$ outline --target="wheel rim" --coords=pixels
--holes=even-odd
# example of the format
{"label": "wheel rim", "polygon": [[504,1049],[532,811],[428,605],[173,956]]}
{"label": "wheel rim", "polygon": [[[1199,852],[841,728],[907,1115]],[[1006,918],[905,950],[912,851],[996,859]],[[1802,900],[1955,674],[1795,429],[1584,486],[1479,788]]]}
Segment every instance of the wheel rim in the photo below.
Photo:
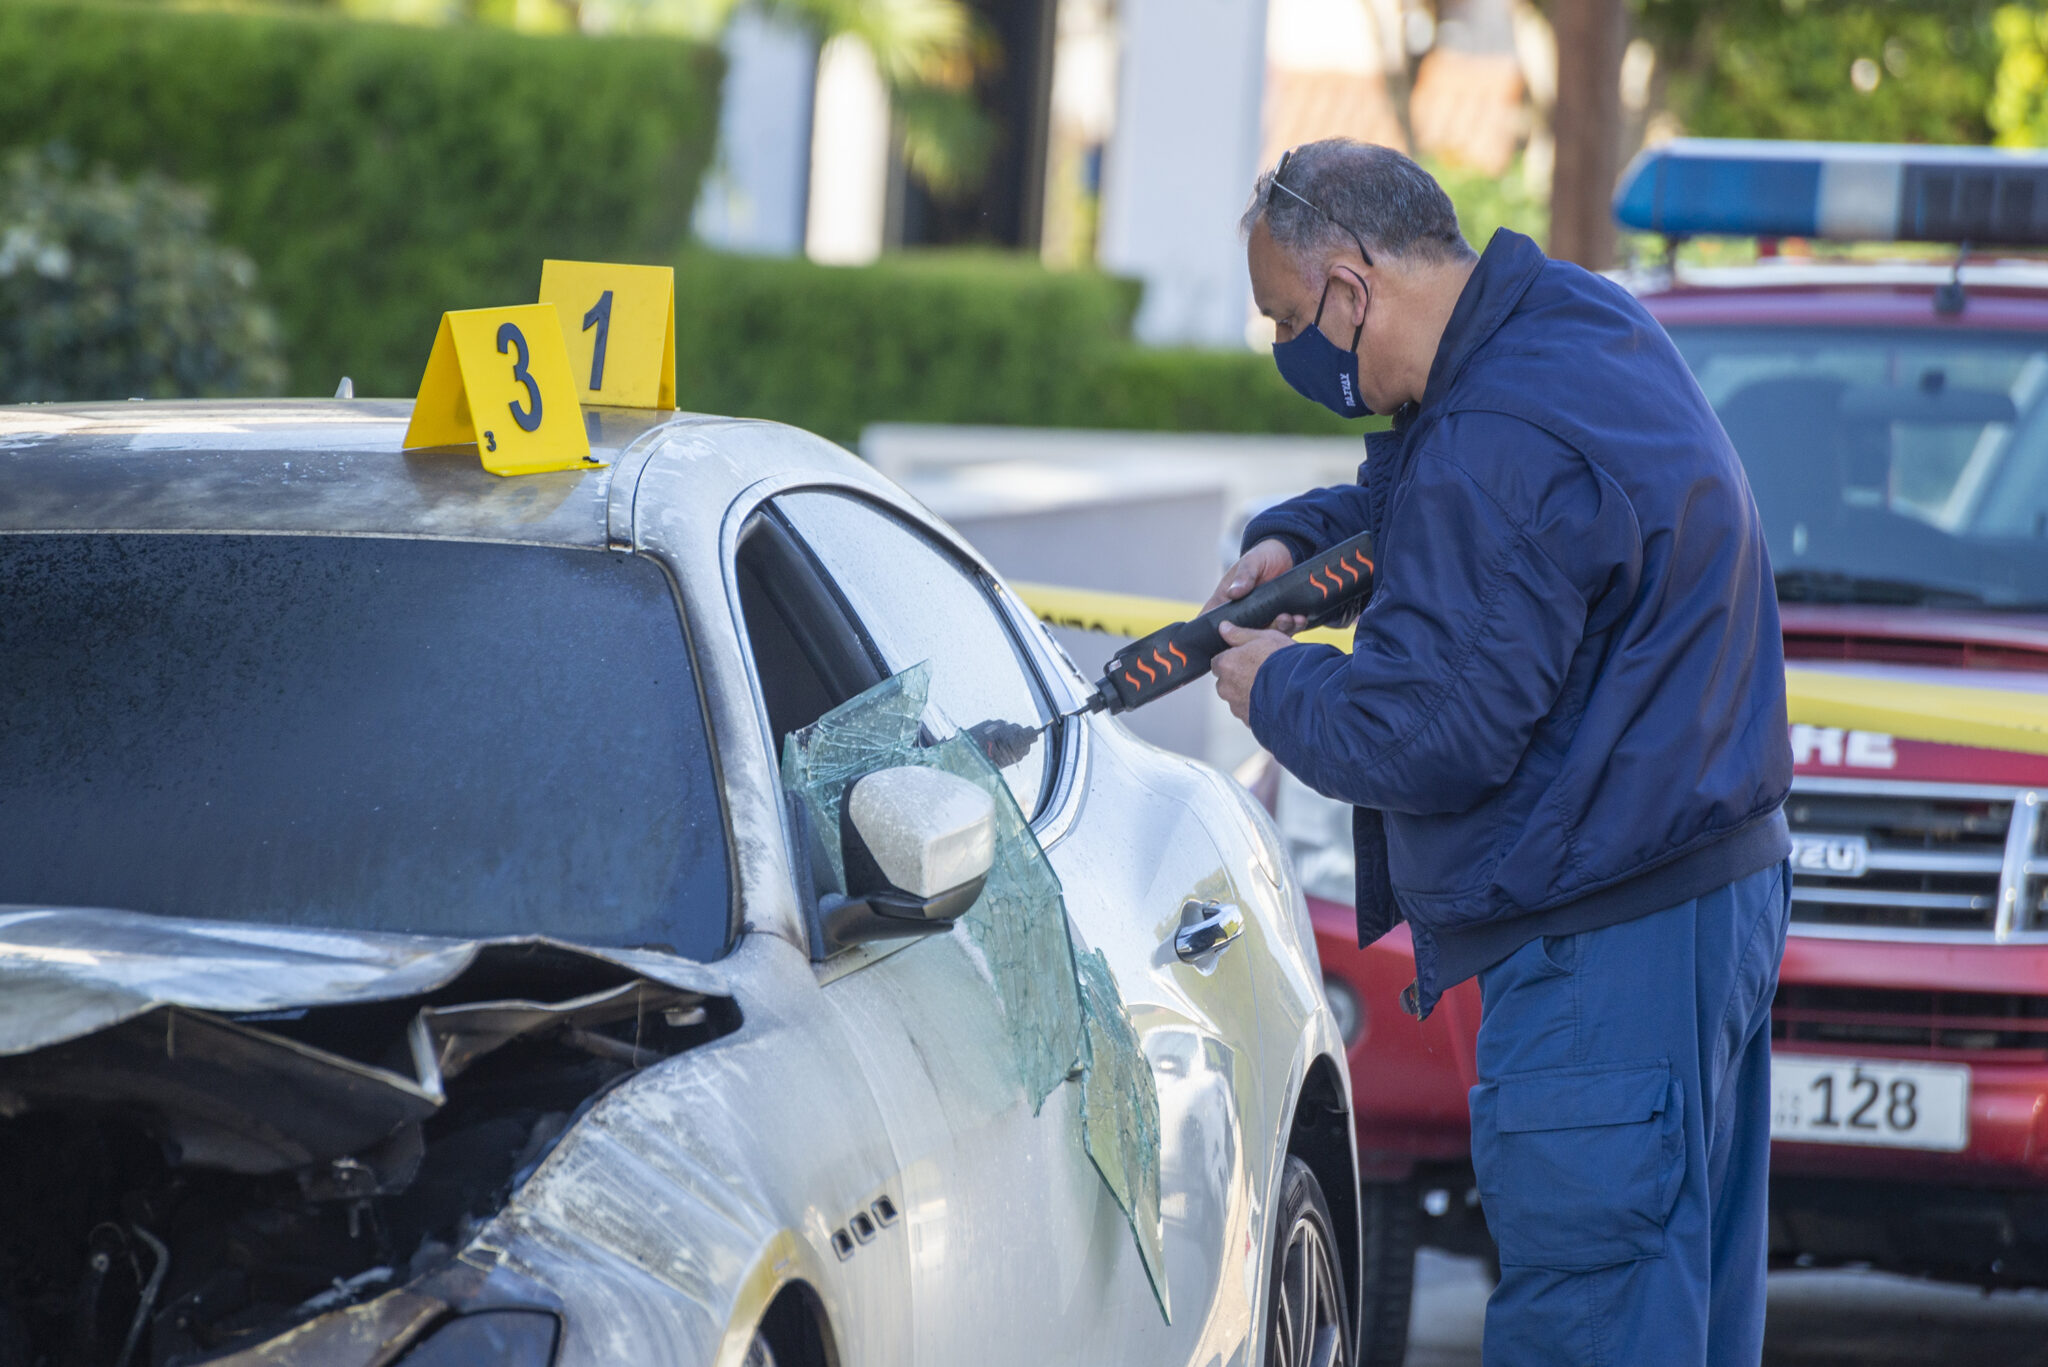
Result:
{"label": "wheel rim", "polygon": [[1277,1300],[1272,1308],[1273,1322],[1270,1367],[1329,1367],[1340,1362],[1346,1337],[1339,1307],[1339,1281],[1330,1245],[1321,1224],[1307,1212],[1296,1219],[1285,1244]]}

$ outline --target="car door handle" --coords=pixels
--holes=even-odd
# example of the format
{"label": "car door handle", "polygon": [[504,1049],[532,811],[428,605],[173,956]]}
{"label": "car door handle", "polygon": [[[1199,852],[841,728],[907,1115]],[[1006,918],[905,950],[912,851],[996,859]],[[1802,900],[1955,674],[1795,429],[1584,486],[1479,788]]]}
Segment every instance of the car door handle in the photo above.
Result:
{"label": "car door handle", "polygon": [[1214,955],[1240,938],[1244,928],[1243,914],[1236,905],[1222,902],[1190,900],[1183,905],[1180,925],[1175,936],[1175,952],[1183,962],[1194,963]]}

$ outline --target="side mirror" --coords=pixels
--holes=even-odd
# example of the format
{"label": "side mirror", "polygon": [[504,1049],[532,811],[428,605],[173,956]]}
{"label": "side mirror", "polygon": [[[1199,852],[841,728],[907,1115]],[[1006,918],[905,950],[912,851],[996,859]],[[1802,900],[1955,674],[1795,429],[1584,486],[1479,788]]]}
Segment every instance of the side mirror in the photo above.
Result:
{"label": "side mirror", "polygon": [[823,898],[819,907],[824,952],[829,955],[857,943],[941,933],[975,905],[993,864],[995,851],[995,803],[988,793],[970,781],[936,768],[915,765],[890,768],[865,775],[850,784],[841,805],[841,842],[848,894]]}

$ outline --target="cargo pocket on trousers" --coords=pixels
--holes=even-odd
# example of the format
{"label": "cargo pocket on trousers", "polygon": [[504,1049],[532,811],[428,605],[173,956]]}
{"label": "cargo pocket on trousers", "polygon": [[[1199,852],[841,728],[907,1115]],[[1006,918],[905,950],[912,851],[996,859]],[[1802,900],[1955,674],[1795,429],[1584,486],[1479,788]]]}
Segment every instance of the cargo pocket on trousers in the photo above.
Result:
{"label": "cargo pocket on trousers", "polygon": [[1664,1250],[1665,1229],[1684,1176],[1682,1095],[1666,1062],[1546,1070],[1508,1076],[1472,1089],[1473,1154],[1483,1209],[1503,1264],[1581,1271],[1656,1256]]}

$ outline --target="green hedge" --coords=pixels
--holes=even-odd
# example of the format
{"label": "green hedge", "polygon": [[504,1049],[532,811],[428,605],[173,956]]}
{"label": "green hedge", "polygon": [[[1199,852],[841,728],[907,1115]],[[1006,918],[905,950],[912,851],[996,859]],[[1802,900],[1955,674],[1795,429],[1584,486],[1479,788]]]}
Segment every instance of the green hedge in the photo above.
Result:
{"label": "green hedge", "polygon": [[346,372],[364,394],[412,394],[442,310],[531,301],[544,257],[664,261],[686,237],[695,191],[714,145],[721,57],[705,46],[652,38],[531,37],[486,28],[426,29],[360,24],[318,15],[183,13],[149,7],[0,0],[0,145],[62,142],[88,161],[157,171],[212,192],[215,232],[257,262],[260,292],[281,317],[294,392],[327,393]]}
{"label": "green hedge", "polygon": [[911,253],[857,269],[691,251],[678,260],[678,399],[685,409],[787,421],[850,445],[869,422],[899,421],[1254,432],[1337,433],[1360,430],[1297,397],[1278,376],[1269,356],[1247,352],[1150,350],[1128,340],[1139,293],[1136,283],[1094,273],[1050,271],[1025,258],[979,253]]}
{"label": "green hedge", "polygon": [[254,270],[245,255],[210,240],[203,197],[152,173],[122,181],[104,169],[81,179],[61,160],[18,149],[0,160],[0,404],[135,397],[161,398],[276,393],[286,377],[274,316],[253,295]]}
{"label": "green hedge", "polygon": [[1112,356],[1095,384],[1095,415],[1085,425],[1115,428],[1315,435],[1360,435],[1369,428],[1386,426],[1385,419],[1345,420],[1296,394],[1281,378],[1269,352],[1154,349],[1126,346]]}
{"label": "green hedge", "polygon": [[211,194],[215,235],[257,262],[260,293],[280,318],[293,393],[325,394],[347,373],[362,394],[413,394],[441,311],[531,300],[543,257],[678,262],[678,396],[684,408],[780,419],[850,443],[870,421],[915,421],[1263,432],[1356,431],[1290,392],[1263,354],[1142,350],[1129,340],[1139,287],[1101,274],[1048,271],[1030,259],[982,253],[914,253],[857,269],[684,250],[697,184],[713,150],[721,61],[713,48],[654,38],[531,37],[488,28],[404,29],[300,12],[197,13],[103,1],[0,0],[0,146],[63,143],[87,162],[161,173]]}

